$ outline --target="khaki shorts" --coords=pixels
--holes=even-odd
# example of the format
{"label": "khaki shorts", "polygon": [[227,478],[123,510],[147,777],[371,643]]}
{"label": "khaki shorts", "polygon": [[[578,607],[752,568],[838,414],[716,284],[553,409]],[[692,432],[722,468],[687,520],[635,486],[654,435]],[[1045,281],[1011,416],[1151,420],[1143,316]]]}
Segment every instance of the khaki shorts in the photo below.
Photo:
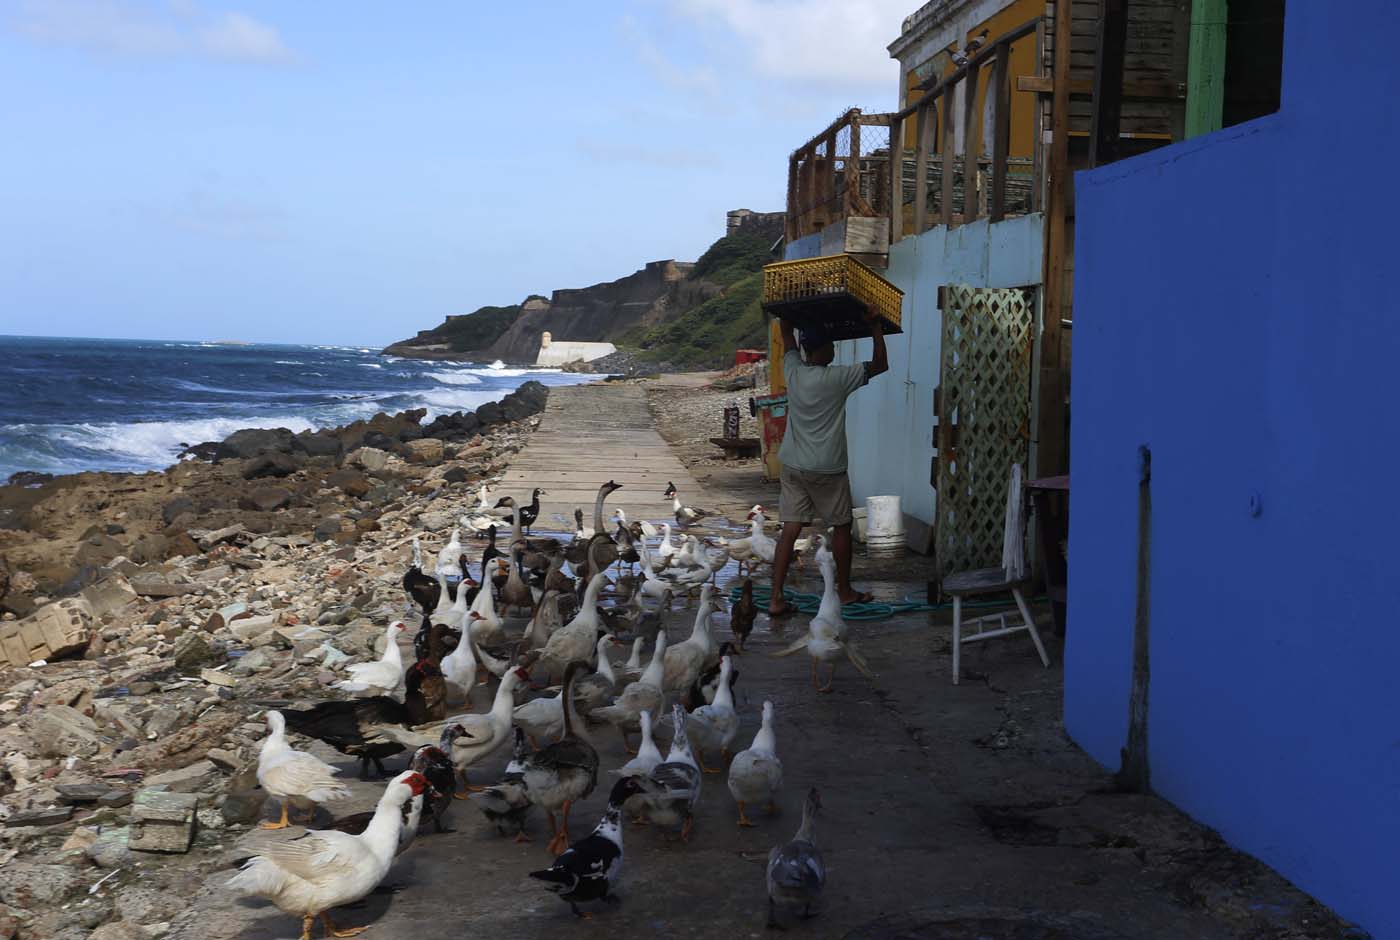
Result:
{"label": "khaki shorts", "polygon": [[813,473],[784,466],[781,471],[780,522],[796,522],[805,525],[811,524],[816,516],[832,527],[846,525],[852,522],[852,500],[848,476],[845,472],[833,474]]}

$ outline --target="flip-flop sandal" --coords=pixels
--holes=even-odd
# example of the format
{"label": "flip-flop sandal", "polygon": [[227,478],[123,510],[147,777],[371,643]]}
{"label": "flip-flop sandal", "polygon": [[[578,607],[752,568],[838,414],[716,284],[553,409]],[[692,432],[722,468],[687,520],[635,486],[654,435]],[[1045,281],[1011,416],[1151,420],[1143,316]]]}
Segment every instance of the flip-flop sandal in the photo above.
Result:
{"label": "flip-flop sandal", "polygon": [[867,604],[871,603],[875,600],[873,594],[869,592],[858,592],[856,598],[848,602],[843,602],[842,606],[847,606]]}
{"label": "flip-flop sandal", "polygon": [[782,609],[775,611],[768,611],[767,614],[770,619],[778,619],[786,617],[796,613],[796,608],[791,605],[785,603]]}

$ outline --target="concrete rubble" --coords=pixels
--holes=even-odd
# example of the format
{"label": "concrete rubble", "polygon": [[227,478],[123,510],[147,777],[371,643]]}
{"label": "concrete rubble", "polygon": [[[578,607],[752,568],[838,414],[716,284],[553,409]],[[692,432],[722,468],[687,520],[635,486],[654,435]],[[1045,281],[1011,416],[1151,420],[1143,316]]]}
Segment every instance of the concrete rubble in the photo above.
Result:
{"label": "concrete rubble", "polygon": [[[166,500],[166,517],[183,525],[180,553],[149,552],[160,534],[128,541],[129,553],[114,555],[99,531],[82,544],[90,582],[79,594],[56,601],[35,592],[32,614],[0,620],[0,935],[25,940],[150,940],[167,934],[193,889],[226,864],[225,852],[263,816],[265,799],[254,774],[266,703],[338,697],[328,686],[342,677],[344,665],[372,658],[385,623],[405,613],[401,581],[414,534],[434,550],[484,481],[498,473],[538,419],[527,416],[513,423],[484,426],[460,445],[433,439],[407,441],[399,453],[368,446],[352,450],[319,488],[248,477],[248,504],[261,512],[293,503],[302,509],[302,530],[254,531],[239,522],[200,527],[201,508],[192,501]],[[6,590],[35,589],[36,580],[11,565],[4,568]],[[269,465],[253,477],[278,474]]]}

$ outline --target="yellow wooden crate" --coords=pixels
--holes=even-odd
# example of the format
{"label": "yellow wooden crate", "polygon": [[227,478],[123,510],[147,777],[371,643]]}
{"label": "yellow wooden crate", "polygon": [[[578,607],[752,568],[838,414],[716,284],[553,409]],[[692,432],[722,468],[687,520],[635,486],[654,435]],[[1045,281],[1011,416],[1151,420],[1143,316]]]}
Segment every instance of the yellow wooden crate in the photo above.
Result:
{"label": "yellow wooden crate", "polygon": [[850,255],[842,254],[768,264],[764,269],[763,307],[767,312],[798,325],[822,325],[835,340],[870,336],[870,331],[863,318],[865,311],[877,313],[885,323],[885,333],[901,333],[902,291]]}

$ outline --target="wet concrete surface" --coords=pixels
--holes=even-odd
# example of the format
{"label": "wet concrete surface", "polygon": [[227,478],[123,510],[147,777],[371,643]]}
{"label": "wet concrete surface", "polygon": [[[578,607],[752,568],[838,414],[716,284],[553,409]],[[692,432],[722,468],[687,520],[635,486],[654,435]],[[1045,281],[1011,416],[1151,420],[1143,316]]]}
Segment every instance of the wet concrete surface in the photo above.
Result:
{"label": "wet concrete surface", "polygon": [[[456,802],[449,814],[454,833],[422,836],[396,863],[388,879],[401,889],[336,913],[343,925],[368,925],[379,938],[532,938],[567,929],[571,936],[754,937],[765,935],[764,864],[769,847],[793,835],[807,787],[819,787],[825,805],[816,830],[830,869],[827,905],[820,917],[789,928],[796,936],[869,938],[920,937],[1326,937],[1347,935],[1326,910],[1155,798],[1113,792],[1111,778],[1068,742],[1060,727],[1059,645],[1051,641],[1052,669],[1042,669],[1027,638],[1013,637],[969,648],[963,685],[950,684],[947,616],[936,611],[853,625],[853,633],[877,674],[872,684],[843,663],[831,695],[814,692],[805,655],[771,658],[807,625],[800,615],[778,632],[762,617],[737,668],[736,703],[743,719],[737,747],[752,739],[764,699],[774,701],[786,785],[779,816],[754,813],[755,829],[741,829],[723,775],[708,775],[689,845],[628,824],[620,903],[583,922],[526,874],[548,865],[546,819],[538,812],[529,819],[530,846],[499,837],[470,802]],[[181,925],[176,935],[257,940],[296,936],[300,923],[263,902],[233,899],[220,889],[221,875],[212,878],[196,901],[197,919]],[[613,769],[627,760],[615,733],[604,727],[593,736],[604,768],[598,788],[573,814],[572,837],[587,835],[602,810]],[[871,583],[879,596],[894,599],[922,593],[921,580]],[[694,614],[679,603],[666,624],[672,642],[689,635]],[[380,787],[356,783],[356,801],[335,809],[343,814],[371,807]],[[476,782],[494,780],[509,757],[504,752],[472,773]],[[312,748],[353,775],[354,763],[318,746]],[[793,586],[819,591],[809,569]],[[716,616],[717,634],[728,637],[726,615]]]}

